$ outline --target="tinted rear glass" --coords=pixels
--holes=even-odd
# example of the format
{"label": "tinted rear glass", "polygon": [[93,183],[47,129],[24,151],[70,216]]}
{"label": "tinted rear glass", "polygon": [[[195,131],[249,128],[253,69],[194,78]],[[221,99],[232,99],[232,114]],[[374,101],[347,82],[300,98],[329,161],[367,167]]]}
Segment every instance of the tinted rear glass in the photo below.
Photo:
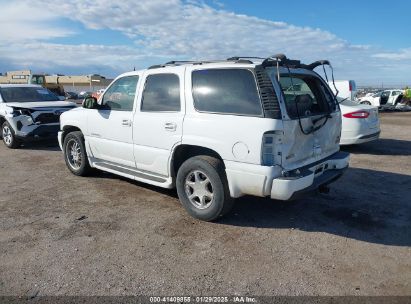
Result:
{"label": "tinted rear glass", "polygon": [[334,111],[337,108],[333,98],[325,84],[316,77],[309,75],[299,74],[301,75],[293,74],[295,75],[282,74],[279,82],[283,92],[285,100],[287,111],[291,119],[300,116],[306,116],[317,115]]}
{"label": "tinted rear glass", "polygon": [[156,74],[154,75],[149,75],[147,78],[142,101],[141,111],[152,112],[173,112],[180,111],[180,92],[179,77],[174,74]]}
{"label": "tinted rear glass", "polygon": [[192,72],[192,77],[193,95],[195,108],[199,111],[218,113],[258,116],[262,115],[262,109],[258,92],[254,76],[250,70],[244,69],[209,69],[207,70],[200,70]]}
{"label": "tinted rear glass", "polygon": [[0,89],[0,92],[4,102],[31,102],[52,101],[59,101],[59,97],[47,89],[40,87],[4,87]]}

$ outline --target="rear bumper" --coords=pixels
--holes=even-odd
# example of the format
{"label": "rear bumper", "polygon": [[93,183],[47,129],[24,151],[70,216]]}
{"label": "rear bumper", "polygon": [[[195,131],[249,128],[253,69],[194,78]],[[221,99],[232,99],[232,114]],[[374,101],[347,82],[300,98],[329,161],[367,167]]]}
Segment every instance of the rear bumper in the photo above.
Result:
{"label": "rear bumper", "polygon": [[293,192],[293,193],[289,199],[290,200],[298,199],[299,198],[311,192],[315,191],[322,186],[325,186],[335,181],[340,178],[348,167],[344,167],[346,168],[338,169],[332,169],[325,172],[319,176],[314,178],[312,184],[309,186],[297,191]]}
{"label": "rear bumper", "polygon": [[281,200],[287,200],[294,199],[300,196],[301,194],[315,190],[321,186],[326,185],[334,181],[340,177],[348,166],[349,162],[349,153],[343,152],[337,152],[329,157],[314,164],[303,167],[289,172],[289,176],[277,178],[273,180],[271,192],[271,198]]}
{"label": "rear bumper", "polygon": [[281,168],[277,166],[269,167],[255,165],[233,164],[230,162],[226,162],[226,172],[231,196],[235,198],[245,195],[251,195],[265,197],[269,196],[273,199],[282,200],[287,200],[294,199],[307,192],[315,190],[319,187],[331,183],[340,177],[348,166],[349,160],[349,153],[343,152],[338,152],[330,156],[310,165],[287,172],[286,177],[282,172]]}
{"label": "rear bumper", "polygon": [[340,144],[341,145],[348,145],[359,144],[376,140],[379,138],[380,134],[380,130],[376,131],[374,129],[372,133],[364,134],[347,134],[343,133],[341,137]]}

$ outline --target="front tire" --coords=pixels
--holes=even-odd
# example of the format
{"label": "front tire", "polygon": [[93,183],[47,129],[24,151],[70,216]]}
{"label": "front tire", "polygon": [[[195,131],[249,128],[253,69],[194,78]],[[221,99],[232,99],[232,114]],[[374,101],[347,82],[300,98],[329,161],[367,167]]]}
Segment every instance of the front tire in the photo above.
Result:
{"label": "front tire", "polygon": [[20,141],[16,138],[14,130],[12,128],[8,122],[7,121],[3,123],[2,128],[2,136],[3,142],[7,148],[14,149],[20,147]]}
{"label": "front tire", "polygon": [[189,159],[184,162],[179,169],[177,174],[176,185],[179,198],[181,202],[189,214],[195,218],[205,221],[212,221],[224,215],[230,211],[235,201],[230,197],[227,179],[225,173],[224,166],[221,160],[208,156],[197,156]]}
{"label": "front tire", "polygon": [[83,134],[79,131],[75,131],[66,135],[64,139],[63,145],[63,149],[65,161],[68,168],[73,174],[80,176],[85,176],[89,174],[91,170],[88,160],[84,142],[84,138]]}

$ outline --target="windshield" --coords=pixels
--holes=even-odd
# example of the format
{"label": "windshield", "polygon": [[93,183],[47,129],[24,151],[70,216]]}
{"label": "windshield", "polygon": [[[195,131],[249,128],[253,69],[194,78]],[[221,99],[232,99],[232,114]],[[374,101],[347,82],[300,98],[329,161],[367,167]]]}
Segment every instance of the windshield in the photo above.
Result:
{"label": "windshield", "polygon": [[4,102],[20,102],[18,103],[27,102],[31,102],[54,101],[59,101],[59,97],[47,89],[40,87],[4,87],[0,89],[0,93]]}

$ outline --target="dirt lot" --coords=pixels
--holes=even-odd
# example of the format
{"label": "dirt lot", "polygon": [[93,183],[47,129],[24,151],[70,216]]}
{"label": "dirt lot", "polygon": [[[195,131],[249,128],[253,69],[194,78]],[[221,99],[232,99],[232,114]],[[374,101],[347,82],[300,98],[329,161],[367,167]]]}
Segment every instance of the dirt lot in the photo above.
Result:
{"label": "dirt lot", "polygon": [[239,199],[231,215],[217,223],[203,223],[190,218],[181,207],[174,191],[163,190],[103,173],[87,178],[76,177],[67,171],[59,148],[53,143],[31,145],[12,152],[0,144],[0,295],[118,295],[123,294],[169,295],[411,295],[411,113],[382,113],[382,137],[381,141],[344,149],[352,153],[351,167],[342,179],[334,184],[329,196],[312,196],[293,202],[282,202],[250,197]]}

